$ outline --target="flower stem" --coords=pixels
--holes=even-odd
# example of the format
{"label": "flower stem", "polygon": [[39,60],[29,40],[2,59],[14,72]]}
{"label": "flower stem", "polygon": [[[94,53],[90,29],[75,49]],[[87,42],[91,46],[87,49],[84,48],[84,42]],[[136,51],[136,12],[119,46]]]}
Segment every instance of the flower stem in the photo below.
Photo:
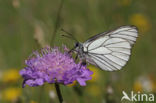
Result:
{"label": "flower stem", "polygon": [[59,101],[61,103],[63,103],[63,98],[61,93],[59,84],[57,83],[55,83],[55,87],[57,92],[57,97],[58,95]]}

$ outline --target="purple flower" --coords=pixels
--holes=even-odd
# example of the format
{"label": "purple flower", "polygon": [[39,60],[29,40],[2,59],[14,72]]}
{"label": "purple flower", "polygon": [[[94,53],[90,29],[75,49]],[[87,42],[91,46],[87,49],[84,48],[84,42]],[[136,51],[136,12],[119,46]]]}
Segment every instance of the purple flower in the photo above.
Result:
{"label": "purple flower", "polygon": [[42,85],[46,82],[51,83],[60,83],[65,85],[73,83],[74,80],[78,81],[78,82],[81,86],[85,86],[86,85],[86,81],[91,79],[91,75],[94,73],[85,67],[87,66],[81,66],[81,65],[79,62],[77,65],[71,56],[67,51],[63,53],[60,52],[58,48],[55,48],[53,49],[49,47],[46,47],[39,52],[37,51],[33,52],[33,54],[29,59],[25,61],[26,67],[20,71],[20,76],[21,74],[24,79],[23,84],[23,88],[27,83],[27,85],[32,86],[38,86]]}

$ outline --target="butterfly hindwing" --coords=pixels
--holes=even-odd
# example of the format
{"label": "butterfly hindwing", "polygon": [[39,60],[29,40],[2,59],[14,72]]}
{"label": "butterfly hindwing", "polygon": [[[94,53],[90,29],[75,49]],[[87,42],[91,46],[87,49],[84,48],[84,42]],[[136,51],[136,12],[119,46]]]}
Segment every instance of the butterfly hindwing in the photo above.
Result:
{"label": "butterfly hindwing", "polygon": [[91,38],[84,43],[83,42],[84,52],[87,52],[87,54],[91,60],[95,62],[93,63],[100,68],[104,70],[110,71],[119,70],[126,64],[129,59],[129,57],[131,54],[131,50],[132,46],[135,42],[138,35],[138,32],[136,27],[132,26],[122,26],[115,30],[109,32],[105,32],[97,35]]}

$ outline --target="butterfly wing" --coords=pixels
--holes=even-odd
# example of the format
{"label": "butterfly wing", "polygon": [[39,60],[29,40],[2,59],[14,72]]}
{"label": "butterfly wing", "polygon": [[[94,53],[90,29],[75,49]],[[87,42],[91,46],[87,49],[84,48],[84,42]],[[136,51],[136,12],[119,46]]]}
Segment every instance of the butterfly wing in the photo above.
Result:
{"label": "butterfly wing", "polygon": [[83,51],[87,54],[86,56],[86,60],[90,63],[97,66],[103,70],[112,71],[116,70],[120,70],[127,62],[128,61],[131,54],[131,49],[136,40],[136,39],[138,35],[138,31],[136,27],[134,26],[123,26],[111,31],[102,33],[90,38],[90,39],[83,43]]}

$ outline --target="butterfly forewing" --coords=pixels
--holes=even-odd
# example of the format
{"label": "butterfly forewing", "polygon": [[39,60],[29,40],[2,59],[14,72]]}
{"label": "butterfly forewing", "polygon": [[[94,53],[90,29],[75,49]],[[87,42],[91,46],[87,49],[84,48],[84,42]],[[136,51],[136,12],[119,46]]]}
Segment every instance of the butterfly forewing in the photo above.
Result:
{"label": "butterfly forewing", "polygon": [[[83,42],[84,52],[86,52],[87,57],[89,57],[93,62],[91,63],[92,65],[94,61],[94,65],[95,65],[104,70],[110,71],[119,70],[126,64],[129,59],[129,57],[131,54],[131,50],[132,46],[135,42],[138,35],[138,31],[136,27],[134,26],[123,26],[109,32],[105,32],[97,35],[91,38],[85,42],[84,43]],[[90,63],[88,59],[87,61]]]}

